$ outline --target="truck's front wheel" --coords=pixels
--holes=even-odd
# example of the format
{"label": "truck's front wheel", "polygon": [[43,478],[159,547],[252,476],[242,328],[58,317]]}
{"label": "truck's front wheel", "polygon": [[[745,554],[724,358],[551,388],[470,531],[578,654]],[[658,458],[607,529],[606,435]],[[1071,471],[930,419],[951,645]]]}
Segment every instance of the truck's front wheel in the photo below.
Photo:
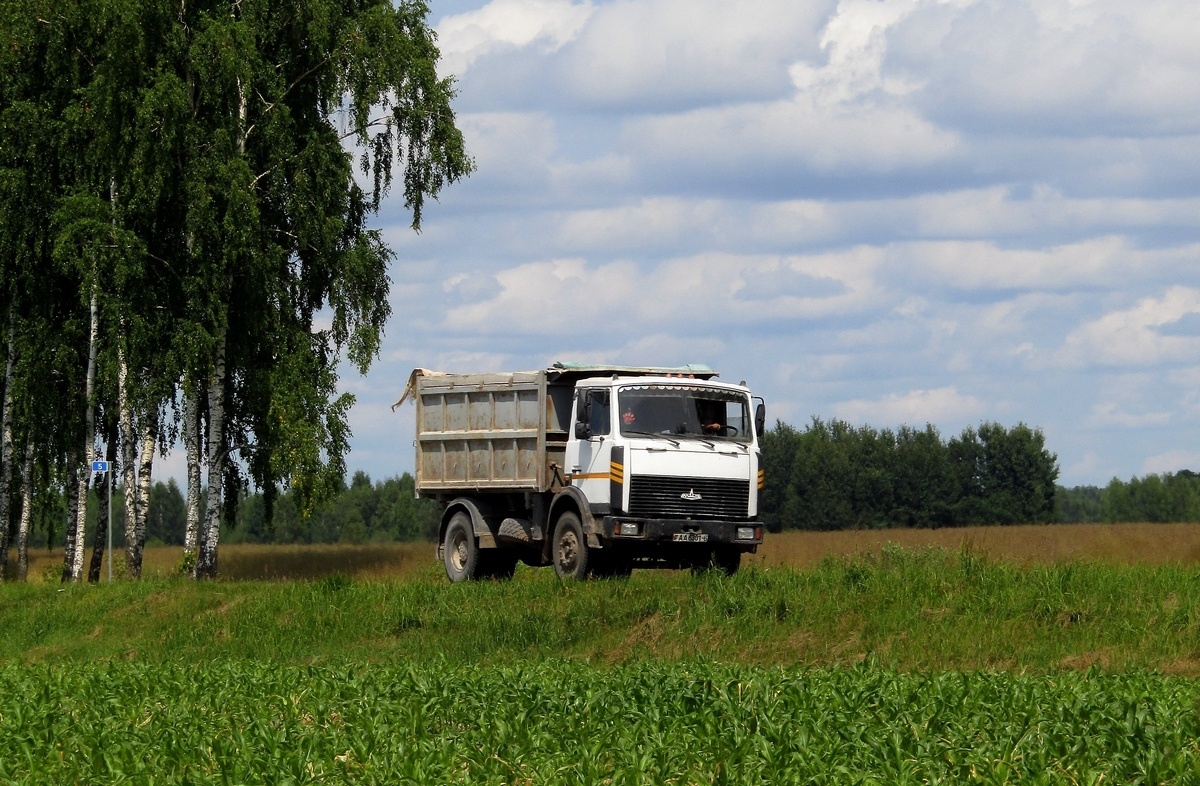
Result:
{"label": "truck's front wheel", "polygon": [[561,514],[557,522],[552,547],[552,558],[557,575],[563,578],[582,580],[588,576],[590,553],[579,517],[573,511]]}
{"label": "truck's front wheel", "polygon": [[479,561],[479,550],[469,516],[464,512],[454,513],[446,529],[443,542],[443,559],[447,576],[451,582],[459,582],[476,578]]}

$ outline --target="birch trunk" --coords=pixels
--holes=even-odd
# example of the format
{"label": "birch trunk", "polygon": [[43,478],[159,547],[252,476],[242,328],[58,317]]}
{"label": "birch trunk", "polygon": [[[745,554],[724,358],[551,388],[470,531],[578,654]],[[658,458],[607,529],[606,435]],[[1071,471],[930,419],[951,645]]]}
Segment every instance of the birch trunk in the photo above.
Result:
{"label": "birch trunk", "polygon": [[[86,401],[85,410],[85,438],[81,456],[83,461],[90,462],[94,450],[95,428],[94,394],[99,332],[98,285],[93,279],[90,308],[89,354],[85,390]],[[73,524],[73,535],[67,537],[71,548],[64,553],[64,566],[63,581],[77,582],[81,579],[84,557],[84,545],[86,526],[86,509],[89,472],[78,472],[78,481],[75,488],[76,512]],[[95,261],[93,267],[93,278],[97,274]]]}
{"label": "birch trunk", "polygon": [[[126,561],[127,568],[133,562],[131,551],[135,538],[138,513],[138,505],[134,424],[128,396],[128,364],[123,347],[118,343],[118,397],[119,425],[124,496],[124,530]],[[122,332],[124,332],[124,320],[122,320]],[[131,569],[130,575],[134,575]]]}
{"label": "birch trunk", "polygon": [[87,575],[87,580],[90,584],[99,582],[105,554],[110,514],[110,500],[105,487],[105,473],[96,473],[94,477],[93,486],[97,491],[98,501],[98,509],[97,524],[95,530],[92,554]]}
{"label": "birch trunk", "polygon": [[13,403],[13,384],[15,325],[14,318],[10,310],[10,315],[7,346],[7,356],[3,398],[0,419],[0,580],[2,580],[7,563],[8,539],[8,525],[11,508],[11,487],[13,459],[14,459],[12,415]]}
{"label": "birch trunk", "polygon": [[[73,552],[76,533],[75,523],[77,518],[78,508],[78,497],[75,491],[78,480],[80,462],[76,456],[69,456],[68,461],[66,479],[64,489],[64,495],[67,500],[68,512],[64,535],[66,540],[64,552],[69,554]],[[64,564],[62,582],[70,581],[68,566]]]}
{"label": "birch trunk", "polygon": [[111,484],[113,480],[112,474],[115,470],[117,449],[117,424],[111,422],[106,429],[106,459],[109,463],[109,473],[95,473],[93,485],[97,492],[98,500],[98,513],[93,545],[93,550],[87,578],[91,584],[99,581],[107,546],[108,532],[111,521]]}
{"label": "birch trunk", "polygon": [[215,578],[217,567],[217,554],[223,505],[223,484],[224,466],[227,456],[224,446],[224,409],[226,328],[223,327],[218,339],[214,367],[209,381],[208,400],[207,467],[208,475],[208,493],[195,573],[195,578]]}
{"label": "birch trunk", "polygon": [[27,442],[22,477],[22,508],[17,535],[17,552],[18,556],[17,571],[17,579],[24,582],[27,578],[28,564],[28,541],[31,526],[34,488],[33,475],[34,443],[31,439]]}
{"label": "birch trunk", "polygon": [[140,579],[147,527],[153,461],[158,429],[158,413],[154,412],[147,415],[144,423],[136,492],[137,502],[137,513],[132,544],[127,535],[126,550],[126,571],[131,578]]}
{"label": "birch trunk", "polygon": [[187,495],[185,541],[184,547],[185,565],[189,557],[195,558],[198,548],[201,514],[201,462],[199,420],[199,407],[197,386],[189,377],[185,377],[183,396],[183,436],[187,458]]}

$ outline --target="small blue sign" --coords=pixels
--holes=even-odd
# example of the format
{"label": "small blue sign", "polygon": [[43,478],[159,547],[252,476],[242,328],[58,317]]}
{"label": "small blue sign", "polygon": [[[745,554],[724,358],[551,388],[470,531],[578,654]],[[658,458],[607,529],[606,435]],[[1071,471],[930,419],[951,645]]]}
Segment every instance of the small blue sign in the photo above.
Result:
{"label": "small blue sign", "polygon": [[108,472],[109,470],[109,462],[102,460],[96,460],[92,462],[91,468],[93,472],[99,473]]}

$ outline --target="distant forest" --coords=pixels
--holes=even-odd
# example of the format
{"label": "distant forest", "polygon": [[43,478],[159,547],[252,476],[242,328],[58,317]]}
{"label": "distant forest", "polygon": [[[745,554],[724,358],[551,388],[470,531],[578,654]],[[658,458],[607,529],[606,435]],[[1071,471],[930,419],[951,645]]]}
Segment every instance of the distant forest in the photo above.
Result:
{"label": "distant forest", "polygon": [[[1058,487],[1056,456],[1047,450],[1042,432],[1022,424],[1009,428],[988,422],[945,441],[934,427],[889,430],[816,419],[801,430],[780,422],[763,436],[762,445],[767,481],[761,500],[761,518],[770,531],[789,529],[831,530],[1063,522],[1200,522],[1200,475],[1188,470],[1121,481],[1115,478],[1106,486]],[[277,495],[270,518],[262,493],[243,494],[237,506],[233,526],[226,528],[225,542],[278,543],[372,543],[434,539],[439,515],[434,501],[415,498],[413,477],[408,473],[376,482],[360,470],[329,502],[304,512],[296,495],[286,492]],[[184,495],[174,480],[152,485],[147,525],[147,544],[183,545],[186,517]],[[63,545],[66,511],[62,496],[39,496],[30,546]],[[124,511],[121,487],[113,491],[113,520],[120,521]],[[93,533],[97,508],[93,489],[88,531]],[[121,545],[122,527],[114,531],[115,543]]]}

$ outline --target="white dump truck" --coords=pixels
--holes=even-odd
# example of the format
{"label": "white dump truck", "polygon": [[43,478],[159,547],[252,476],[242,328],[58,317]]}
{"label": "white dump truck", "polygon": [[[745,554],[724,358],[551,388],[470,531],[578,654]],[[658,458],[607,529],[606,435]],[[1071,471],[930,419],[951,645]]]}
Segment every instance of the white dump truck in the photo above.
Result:
{"label": "white dump truck", "polygon": [[553,565],[562,578],[626,575],[635,567],[716,568],[730,573],[763,541],[757,503],[764,476],[758,440],[765,423],[765,405],[742,384],[724,384],[708,366],[650,368],[558,363],[547,369],[527,372],[451,374],[415,369],[400,403],[410,398],[416,405],[416,490],[419,497],[437,499],[442,511],[438,552],[450,581],[511,576],[518,560],[532,566]]}

